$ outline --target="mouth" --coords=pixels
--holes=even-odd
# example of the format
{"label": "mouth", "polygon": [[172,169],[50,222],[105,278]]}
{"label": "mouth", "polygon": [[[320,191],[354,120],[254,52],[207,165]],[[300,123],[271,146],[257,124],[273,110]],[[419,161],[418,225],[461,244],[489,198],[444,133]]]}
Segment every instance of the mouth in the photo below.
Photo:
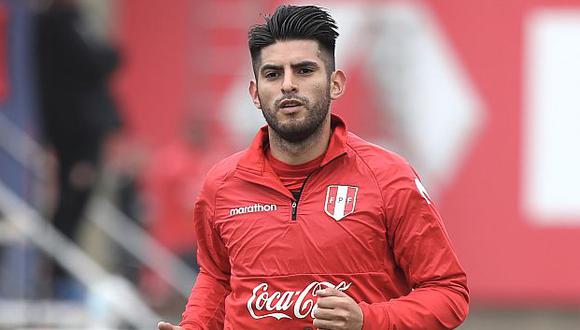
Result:
{"label": "mouth", "polygon": [[280,102],[279,107],[280,110],[286,113],[294,112],[304,105],[301,101],[293,99],[287,99]]}

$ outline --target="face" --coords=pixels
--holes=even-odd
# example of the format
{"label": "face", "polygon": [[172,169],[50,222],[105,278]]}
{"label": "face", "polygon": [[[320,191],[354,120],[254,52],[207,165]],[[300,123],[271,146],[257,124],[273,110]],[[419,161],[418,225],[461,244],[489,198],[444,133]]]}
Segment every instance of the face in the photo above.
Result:
{"label": "face", "polygon": [[330,100],[341,96],[344,85],[344,74],[339,70],[329,75],[317,42],[310,40],[291,40],[289,41],[279,41],[262,49],[259,65],[256,74],[257,81],[250,82],[250,94],[254,103],[262,112],[270,128],[284,140],[295,143],[305,140],[317,131],[329,116]]}

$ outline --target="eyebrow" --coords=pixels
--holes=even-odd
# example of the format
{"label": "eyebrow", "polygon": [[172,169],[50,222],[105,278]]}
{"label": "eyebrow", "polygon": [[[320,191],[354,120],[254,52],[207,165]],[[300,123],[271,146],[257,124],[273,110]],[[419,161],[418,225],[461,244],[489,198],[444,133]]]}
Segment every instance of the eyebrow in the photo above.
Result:
{"label": "eyebrow", "polygon": [[[291,67],[295,69],[297,68],[310,67],[314,67],[318,68],[320,66],[315,61],[305,60],[303,61],[291,64]],[[263,72],[267,70],[280,70],[284,67],[280,65],[268,64],[266,64],[261,67],[260,72]]]}

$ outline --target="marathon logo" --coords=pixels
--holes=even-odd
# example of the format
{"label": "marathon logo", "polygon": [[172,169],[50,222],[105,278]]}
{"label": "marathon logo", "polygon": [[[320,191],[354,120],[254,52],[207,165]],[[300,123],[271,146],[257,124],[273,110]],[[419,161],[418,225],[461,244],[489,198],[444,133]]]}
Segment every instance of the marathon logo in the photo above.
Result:
{"label": "marathon logo", "polygon": [[243,214],[259,212],[270,212],[277,211],[277,205],[273,204],[267,205],[256,203],[256,204],[248,206],[246,206],[230,209],[230,213],[229,211],[230,216],[233,216]]}

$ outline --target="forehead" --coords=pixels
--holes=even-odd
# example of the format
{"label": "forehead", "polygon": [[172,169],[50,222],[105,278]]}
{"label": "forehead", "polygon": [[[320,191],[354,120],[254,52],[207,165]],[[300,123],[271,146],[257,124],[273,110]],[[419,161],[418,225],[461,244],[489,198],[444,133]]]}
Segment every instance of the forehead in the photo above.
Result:
{"label": "forehead", "polygon": [[278,41],[273,44],[263,48],[261,51],[261,66],[267,64],[281,65],[301,62],[307,60],[323,64],[322,63],[321,52],[318,44],[319,43],[313,40],[286,40],[282,41]]}

